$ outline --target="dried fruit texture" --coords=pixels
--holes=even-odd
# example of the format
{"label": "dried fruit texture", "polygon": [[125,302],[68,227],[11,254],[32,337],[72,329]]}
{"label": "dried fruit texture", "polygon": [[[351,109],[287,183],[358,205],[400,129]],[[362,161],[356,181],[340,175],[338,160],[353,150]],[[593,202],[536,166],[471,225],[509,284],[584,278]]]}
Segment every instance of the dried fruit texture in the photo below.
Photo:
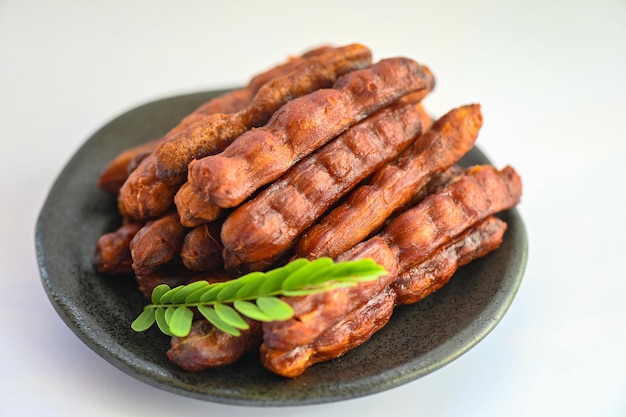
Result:
{"label": "dried fruit texture", "polygon": [[223,332],[204,320],[195,321],[188,336],[182,338],[173,336],[171,346],[167,353],[168,358],[184,370],[194,372],[227,365],[236,361],[242,356],[253,349],[258,348],[262,340],[261,326],[260,322],[247,319],[251,329],[242,331],[241,335],[236,337]]}
{"label": "dried fruit texture", "polygon": [[196,271],[210,271],[216,269],[223,268],[222,254],[222,247],[219,236],[221,225],[217,223],[199,225],[188,232],[184,239],[180,254],[183,263],[188,269]]}
{"label": "dried fruit texture", "polygon": [[401,270],[425,259],[437,247],[477,222],[491,215],[513,207],[519,203],[522,189],[520,177],[514,169],[508,166],[500,170],[488,165],[470,167],[466,174],[462,175],[438,193],[427,196],[416,206],[405,211],[392,220],[383,232],[389,245],[397,251]]}
{"label": "dried fruit texture", "polygon": [[416,206],[408,209],[391,221],[380,234],[359,244],[337,259],[358,259],[364,257],[364,249],[376,256],[386,255],[384,266],[392,265],[386,278],[377,280],[377,284],[366,282],[346,289],[286,299],[295,311],[294,318],[283,321],[264,324],[264,342],[269,349],[288,350],[300,345],[310,344],[325,331],[339,322],[342,317],[366,302],[387,285],[386,279],[395,280],[398,270],[404,270],[427,259],[439,246],[452,239],[474,224],[493,214],[515,206],[519,201],[521,194],[521,182],[516,172],[509,166],[500,171],[491,166],[478,166],[472,168],[438,193],[430,195]]}
{"label": "dried fruit texture", "polygon": [[341,256],[337,261],[371,258],[385,268],[388,274],[374,281],[362,282],[356,286],[341,288],[316,294],[296,297],[288,297],[284,299],[294,309],[294,316],[288,320],[264,323],[264,342],[267,348],[283,350],[292,349],[298,346],[310,344],[328,329],[340,321],[347,314],[354,309],[364,304],[371,298],[380,292],[394,280],[397,274],[397,258],[393,251],[381,237],[374,237]]}
{"label": "dried fruit texture", "polygon": [[495,250],[501,245],[507,226],[505,222],[494,216],[490,216],[472,226],[459,235],[448,241],[439,247],[422,262],[406,268],[401,272],[391,286],[396,296],[396,305],[416,303],[446,285],[458,268],[467,264],[474,260],[482,257]]}
{"label": "dried fruit texture", "polygon": [[[184,118],[164,136],[168,137],[182,131],[211,114],[220,113],[234,113],[246,107],[262,84],[291,70],[301,63],[305,57],[315,55],[327,51],[330,47],[323,47],[293,59],[253,78],[245,88],[230,91],[212,99],[202,105]],[[105,191],[117,194],[129,175],[142,160],[157,149],[164,138],[159,138],[133,147],[123,151],[108,164],[98,180],[98,186]]]}
{"label": "dried fruit texture", "polygon": [[269,69],[251,78],[247,85],[243,88],[230,91],[210,100],[202,105],[193,112],[182,119],[180,123],[168,132],[164,137],[170,137],[175,134],[180,133],[190,126],[204,119],[206,116],[218,113],[235,113],[247,107],[261,87],[273,79],[286,75],[304,63],[308,59],[329,52],[333,49],[331,46],[324,45],[308,51],[299,56],[291,57],[285,62]]}
{"label": "dried fruit texture", "polygon": [[122,226],[113,232],[107,233],[103,235],[98,239],[94,260],[94,265],[98,273],[114,275],[129,274],[133,273],[132,264],[133,262],[129,246],[131,241],[135,235],[143,226],[143,224],[133,223],[122,225]]}
{"label": "dried fruit texture", "polygon": [[98,179],[98,186],[99,188],[112,194],[117,194],[124,183],[130,174],[139,164],[143,159],[149,155],[159,146],[160,139],[150,141],[125,150],[112,160],[105,168]]}
{"label": "dried fruit texture", "polygon": [[267,344],[263,343],[260,348],[261,362],[265,368],[283,377],[292,378],[299,376],[308,368],[318,363],[324,362],[341,357],[347,352],[361,345],[370,339],[372,335],[386,325],[391,317],[395,306],[395,294],[387,286],[383,291],[375,295],[363,305],[350,312],[334,326],[326,331],[310,344],[297,346],[291,349],[282,350],[268,348]]}
{"label": "dried fruit texture", "polygon": [[172,207],[173,203],[174,197],[179,188],[185,181],[184,175],[180,176],[175,176],[165,179],[159,179],[157,175],[156,159],[154,153],[144,158],[135,170],[131,172],[129,176],[120,189],[119,193],[118,202],[119,210],[121,214],[127,217],[144,221],[157,218]]}
{"label": "dried fruit texture", "polygon": [[174,197],[174,202],[182,224],[187,227],[195,227],[219,219],[224,213],[224,209],[205,200],[202,195],[194,192],[190,184],[186,181],[176,193]]}
{"label": "dried fruit texture", "polygon": [[301,64],[285,75],[271,80],[262,86],[254,97],[249,106],[238,112],[227,115],[212,115],[190,126],[184,131],[167,138],[156,152],[159,177],[166,178],[186,173],[188,164],[193,160],[219,152],[237,137],[252,128],[265,124],[276,110],[292,99],[332,85],[342,75],[357,69],[371,65],[371,51],[363,45],[354,44],[333,49],[328,52],[308,58]]}
{"label": "dried fruit texture", "polygon": [[180,253],[185,236],[188,230],[181,225],[177,213],[173,212],[166,215],[158,219],[149,221],[138,231],[130,243],[130,248],[133,261],[133,268],[136,273],[140,273],[147,270],[149,271],[155,268],[166,264],[178,257]]}
{"label": "dried fruit texture", "polygon": [[[174,201],[181,219],[181,223],[185,226],[192,227],[219,219],[226,213],[226,210],[207,200],[208,198],[202,193],[194,191],[189,182],[185,182],[180,188],[174,197]],[[422,107],[420,106],[415,110],[420,112],[422,126],[421,131],[425,131],[429,129],[432,124],[432,120]],[[341,153],[342,149],[335,150],[340,154],[333,156],[322,157],[318,156],[323,162],[336,160],[335,165],[349,166]],[[401,100],[407,102],[418,102],[423,98],[424,92],[410,94]],[[245,270],[260,269],[266,269],[263,265],[267,265],[268,261],[262,261],[258,263],[247,265]],[[358,171],[355,166],[348,168],[344,168],[344,171],[349,172],[350,176],[354,176]],[[231,272],[241,268],[234,264],[230,268]],[[322,200],[314,205],[319,206],[323,204]],[[288,176],[293,177],[296,176],[290,172]],[[271,186],[275,188],[278,180]],[[368,144],[360,144],[365,148]],[[305,164],[302,160],[298,165]],[[310,217],[310,211],[305,217]],[[288,188],[294,188],[290,185],[287,185]],[[334,139],[331,143],[333,143],[338,139]],[[317,175],[308,173],[305,175]],[[304,174],[298,177],[304,178]],[[304,159],[309,160],[310,156]],[[281,183],[286,182],[281,179]],[[301,233],[300,229],[297,233]]]}
{"label": "dried fruit texture", "polygon": [[[422,200],[428,195],[438,193],[466,171],[461,165],[454,165],[442,172],[436,173],[431,177],[429,181],[412,196],[410,202],[405,206],[407,207],[414,206]],[[394,215],[393,215],[386,221],[393,219]]]}
{"label": "dried fruit texture", "polygon": [[175,194],[186,179],[187,166],[191,160],[218,152],[225,148],[230,142],[250,128],[264,124],[281,105],[293,98],[333,84],[339,76],[353,70],[371,65],[371,52],[364,46],[356,44],[337,48],[304,58],[289,72],[272,79],[263,84],[246,107],[235,113],[221,112],[209,115],[181,130],[176,128],[163,139],[158,149],[144,160],[131,174],[120,189],[119,204],[120,211],[130,218],[146,220],[160,216],[172,206]]}
{"label": "dried fruit texture", "polygon": [[316,258],[323,256],[335,257],[377,231],[394,212],[409,203],[418,191],[436,174],[445,170],[454,164],[473,147],[482,124],[482,115],[479,105],[467,105],[452,110],[435,122],[431,128],[417,140],[409,152],[396,160],[389,163],[374,174],[369,183],[354,190],[345,201],[304,233],[296,248],[296,255],[300,257]]}
{"label": "dried fruit texture", "polygon": [[[274,78],[284,75],[300,65],[308,58],[325,53],[332,49],[330,46],[322,46],[306,52],[300,56],[291,58],[285,62],[255,76],[251,79],[246,87],[227,92],[204,103],[184,118],[163,137],[167,137],[184,130],[191,125],[203,119],[208,115],[218,113],[233,113],[241,110],[247,106],[261,86]],[[138,165],[140,161],[157,149],[163,138],[159,138],[125,150],[110,162],[101,175],[98,181],[98,186],[105,191],[112,193],[117,193],[130,174]]]}
{"label": "dried fruit texture", "polygon": [[434,78],[427,68],[408,58],[390,58],[379,62],[366,69],[352,71],[339,79],[332,88],[324,88],[290,101],[277,110],[265,126],[244,133],[222,152],[192,162],[189,166],[188,180],[196,191],[204,194],[207,199],[221,207],[228,208],[237,206],[258,189],[276,179],[302,158],[343,132],[352,125],[378,110],[391,104],[407,94],[418,91],[430,92],[434,85]]}
{"label": "dried fruit texture", "polygon": [[458,268],[493,251],[500,246],[507,224],[494,217],[490,216],[441,246],[423,262],[400,272],[395,280],[380,293],[375,295],[363,305],[351,311],[340,321],[308,345],[300,345],[288,350],[271,349],[264,343],[260,349],[262,362],[267,369],[286,377],[295,377],[301,375],[306,369],[314,364],[338,358],[350,350],[356,348],[370,339],[372,335],[386,325],[390,319],[396,305],[418,302],[447,283]]}
{"label": "dried fruit texture", "polygon": [[297,237],[332,205],[366,177],[407,148],[422,130],[423,120],[428,118],[421,106],[408,101],[399,101],[355,125],[326,145],[303,160],[251,200],[238,208],[226,218],[222,229],[225,240],[225,262],[227,270],[239,272],[241,263],[261,263],[268,266],[290,249]]}
{"label": "dried fruit texture", "polygon": [[[123,151],[107,165],[101,174],[98,181],[98,186],[105,191],[115,194],[119,193],[123,185],[134,170],[138,168],[143,160],[151,156],[160,145],[164,138],[159,138],[133,147]],[[247,88],[231,91],[209,101],[181,120],[177,126],[170,130],[169,135],[173,134],[184,129],[194,122],[206,117],[209,112],[218,113],[228,113],[237,111],[244,107],[249,103],[252,92]],[[152,173],[153,177],[156,178],[156,171],[153,165],[151,171],[145,162],[140,173],[144,176],[148,173]]]}

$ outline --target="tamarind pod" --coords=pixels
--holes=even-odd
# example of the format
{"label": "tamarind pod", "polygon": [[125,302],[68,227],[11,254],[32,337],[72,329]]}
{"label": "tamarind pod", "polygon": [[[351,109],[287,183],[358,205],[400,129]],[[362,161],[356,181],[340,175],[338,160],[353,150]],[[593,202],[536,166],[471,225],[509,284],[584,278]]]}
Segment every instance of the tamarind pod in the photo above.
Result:
{"label": "tamarind pod", "polygon": [[406,210],[393,219],[381,233],[389,245],[398,255],[400,270],[423,261],[434,249],[472,225],[491,215],[515,206],[520,201],[522,188],[520,177],[512,167],[507,166],[500,170],[488,165],[470,167],[465,174],[457,178],[440,192],[426,197],[418,205]]}
{"label": "tamarind pod", "polygon": [[408,58],[391,58],[380,61],[368,68],[353,71],[340,77],[332,88],[323,88],[288,102],[274,113],[265,126],[250,130],[233,141],[223,152],[196,160],[189,164],[188,180],[196,191],[203,193],[210,201],[224,208],[236,207],[258,189],[278,178],[301,159],[343,132],[352,125],[412,92],[419,91],[427,92],[433,89],[434,79],[429,69]]}
{"label": "tamarind pod", "polygon": [[132,256],[129,248],[130,242],[138,231],[143,227],[143,224],[135,223],[126,223],[113,232],[102,234],[97,241],[94,259],[94,265],[97,272],[104,274],[115,275],[130,274],[133,272],[132,265]]}
{"label": "tamarind pod", "polygon": [[229,143],[249,129],[265,124],[274,112],[291,99],[304,95],[321,88],[332,86],[339,76],[354,70],[371,65],[371,52],[363,45],[354,44],[333,49],[325,53],[308,58],[286,75],[273,79],[262,86],[246,108],[238,112],[229,114],[213,114],[193,124],[183,131],[168,137],[155,152],[157,160],[157,174],[161,179],[184,174],[191,161],[222,151]]}
{"label": "tamarind pod", "polygon": [[208,115],[219,113],[234,113],[243,109],[249,105],[254,96],[263,85],[275,78],[283,76],[296,68],[309,58],[323,54],[333,49],[331,46],[324,45],[305,52],[299,56],[291,57],[286,61],[252,77],[245,87],[227,92],[204,103],[190,114],[185,117],[172,129],[164,136],[169,137],[184,130],[193,124],[198,122]]}
{"label": "tamarind pod", "polygon": [[[507,226],[505,222],[494,216],[490,216],[472,226],[459,235],[437,248],[435,252],[418,264],[405,268],[398,276],[391,286],[396,295],[396,305],[410,304],[420,301],[447,284],[458,268],[486,255],[495,250],[501,245]],[[406,265],[412,262],[400,261]]]}
{"label": "tamarind pod", "polygon": [[181,225],[177,213],[173,212],[165,215],[157,219],[148,221],[135,235],[129,245],[133,261],[133,268],[137,274],[143,270],[151,270],[156,267],[167,263],[178,257],[186,234],[188,229]]}
{"label": "tamarind pod", "polygon": [[295,249],[296,256],[314,258],[325,256],[334,257],[376,232],[391,215],[395,211],[408,204],[418,190],[424,186],[433,175],[446,169],[453,165],[473,147],[479,130],[482,125],[482,115],[478,104],[458,107],[452,110],[436,121],[430,129],[417,139],[411,148],[397,159],[387,164],[374,174],[368,183],[357,188],[350,193],[345,201],[330,212],[303,234]]}
{"label": "tamarind pod", "polygon": [[351,311],[366,303],[394,280],[398,272],[396,255],[382,237],[376,236],[358,245],[338,258],[339,261],[371,258],[385,268],[387,274],[373,281],[361,282],[354,286],[336,289],[319,293],[302,296],[283,298],[294,310],[293,317],[286,320],[263,323],[263,333],[264,343],[268,348],[282,350],[292,349],[297,346],[310,344],[328,329],[340,321]]}
{"label": "tamarind pod", "polygon": [[174,197],[181,184],[185,182],[185,176],[173,177],[163,180],[156,177],[156,161],[153,153],[142,160],[134,171],[132,171],[120,189],[118,196],[118,206],[120,213],[137,221],[146,221],[152,219],[157,218],[170,209],[174,203]]}
{"label": "tamarind pod", "polygon": [[233,336],[218,329],[205,320],[197,320],[193,322],[189,335],[185,337],[172,337],[171,346],[167,353],[168,359],[186,371],[195,372],[210,368],[221,367],[235,362],[242,356],[253,349],[258,348],[262,341],[261,322],[245,318],[251,328],[242,330],[240,336]]}
{"label": "tamarind pod", "polygon": [[273,79],[280,77],[300,67],[308,59],[326,54],[337,48],[330,45],[319,45],[321,46],[314,47],[302,53],[300,56],[290,57],[285,62],[274,67],[251,78],[247,88],[256,92],[265,84]]}
{"label": "tamarind pod", "polygon": [[354,125],[326,145],[302,160],[284,175],[249,201],[240,206],[226,218],[222,230],[226,250],[224,257],[227,271],[237,271],[241,263],[258,262],[265,259],[269,264],[293,245],[295,239],[333,204],[357,184],[381,166],[401,153],[421,133],[422,119],[426,115],[421,106],[408,101],[398,101]]}
{"label": "tamarind pod", "polygon": [[284,377],[291,378],[299,376],[308,368],[318,363],[324,362],[341,357],[346,353],[368,341],[375,333],[387,324],[393,312],[395,305],[395,295],[389,287],[385,287],[380,293],[376,294],[363,305],[350,312],[336,324],[321,335],[318,339],[307,345],[299,345],[289,349],[282,350],[269,348],[265,342],[260,345],[260,356],[263,366],[270,371]]}
{"label": "tamarind pod", "polygon": [[459,235],[444,243],[425,260],[419,264],[400,271],[393,282],[365,304],[348,313],[344,318],[308,345],[300,345],[288,350],[271,349],[264,343],[260,348],[262,364],[269,370],[282,376],[293,377],[300,375],[309,367],[315,364],[337,358],[368,341],[372,335],[386,325],[390,319],[395,306],[417,302],[443,287],[460,267],[495,250],[500,246],[507,224],[496,217],[491,216],[472,226]]}
{"label": "tamarind pod", "polygon": [[223,266],[222,255],[222,246],[219,238],[220,224],[216,223],[211,223],[198,226],[190,230],[185,237],[181,249],[180,256],[184,265],[190,270],[199,271],[210,271],[219,268]]}
{"label": "tamarind pod", "polygon": [[117,194],[133,169],[135,169],[139,161],[144,158],[156,149],[159,143],[160,139],[143,143],[125,150],[109,162],[98,178],[97,183],[98,187],[103,190],[112,194]]}
{"label": "tamarind pod", "polygon": [[188,182],[185,182],[176,193],[174,197],[174,201],[179,215],[181,224],[187,227],[195,227],[218,219],[223,215],[224,209],[212,203],[205,201],[203,197],[194,191]]}

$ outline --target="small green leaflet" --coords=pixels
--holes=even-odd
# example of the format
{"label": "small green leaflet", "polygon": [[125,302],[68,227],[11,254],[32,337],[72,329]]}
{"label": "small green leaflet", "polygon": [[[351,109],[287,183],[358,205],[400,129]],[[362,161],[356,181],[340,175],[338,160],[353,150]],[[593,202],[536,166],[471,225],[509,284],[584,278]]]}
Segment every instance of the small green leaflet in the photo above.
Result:
{"label": "small green leaflet", "polygon": [[363,259],[351,261],[335,262],[330,258],[324,257],[313,260],[297,259],[284,266],[265,272],[253,272],[229,281],[210,284],[204,280],[171,288],[166,283],[155,287],[152,293],[151,302],[131,324],[131,328],[138,332],[146,331],[155,324],[165,335],[183,337],[189,334],[194,317],[194,309],[215,326],[226,333],[238,336],[242,330],[247,330],[249,325],[245,318],[261,321],[275,321],[290,319],[294,313],[290,305],[279,297],[284,296],[293,296],[306,295],[342,287],[353,286],[362,281],[371,281],[387,273],[384,268],[371,259]]}

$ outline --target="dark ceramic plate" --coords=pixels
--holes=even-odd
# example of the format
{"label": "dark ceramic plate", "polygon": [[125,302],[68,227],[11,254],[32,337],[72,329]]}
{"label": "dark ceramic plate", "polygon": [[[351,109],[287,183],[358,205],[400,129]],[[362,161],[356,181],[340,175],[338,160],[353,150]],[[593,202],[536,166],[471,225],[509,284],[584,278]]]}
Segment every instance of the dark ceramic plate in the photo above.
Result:
{"label": "dark ceramic plate", "polygon": [[[221,91],[213,91],[164,99],[141,106],[115,119],[92,136],[71,159],[54,184],[40,214],[36,229],[36,247],[43,284],[54,307],[64,321],[82,341],[107,361],[133,377],[164,390],[207,401],[252,406],[283,406],[322,403],[360,397],[396,387],[434,371],[462,355],[487,335],[503,317],[518,290],[527,261],[527,239],[523,223],[516,209],[501,214],[509,226],[504,242],[497,251],[460,269],[448,285],[420,303],[397,308],[389,324],[365,344],[339,359],[314,366],[296,379],[285,379],[264,370],[256,355],[251,355],[228,367],[196,373],[184,372],[169,362],[165,355],[170,340],[156,330],[138,334],[130,329],[130,324],[141,310],[144,302],[131,277],[107,277],[96,274],[92,267],[94,245],[101,234],[115,229],[120,221],[116,209],[116,199],[96,188],[96,180],[107,163],[126,147],[159,137],[186,114]],[[476,148],[463,159],[463,164],[488,163],[487,158]]]}

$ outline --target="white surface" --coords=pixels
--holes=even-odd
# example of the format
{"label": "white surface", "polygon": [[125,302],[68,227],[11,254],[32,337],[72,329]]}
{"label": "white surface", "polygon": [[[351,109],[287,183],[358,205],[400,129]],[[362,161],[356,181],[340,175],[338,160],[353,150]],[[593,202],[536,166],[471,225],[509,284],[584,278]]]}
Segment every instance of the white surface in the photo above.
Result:
{"label": "white surface", "polygon": [[[0,171],[2,195],[0,263],[2,282],[0,364],[0,416],[157,416],[176,415],[335,416],[419,415],[424,416],[626,416],[626,282],[623,268],[626,202],[624,161],[626,157],[626,4],[623,0],[581,1],[394,1],[226,1],[32,1],[0,0]],[[242,84],[252,75],[292,54],[326,42],[341,44],[358,41],[371,47],[377,58],[404,54],[429,65],[437,75],[438,87],[426,103],[435,115],[467,102],[481,102],[486,120],[478,142],[497,165],[511,164],[522,174],[525,190],[520,208],[530,237],[530,256],[524,282],[504,321],[474,349],[437,372],[393,390],[351,401],[289,409],[237,407],[201,402],[157,390],[122,373],[92,352],[67,328],[53,310],[41,286],[34,252],[35,219],[57,174],[83,141],[115,116],[141,103],[170,95]]]}

